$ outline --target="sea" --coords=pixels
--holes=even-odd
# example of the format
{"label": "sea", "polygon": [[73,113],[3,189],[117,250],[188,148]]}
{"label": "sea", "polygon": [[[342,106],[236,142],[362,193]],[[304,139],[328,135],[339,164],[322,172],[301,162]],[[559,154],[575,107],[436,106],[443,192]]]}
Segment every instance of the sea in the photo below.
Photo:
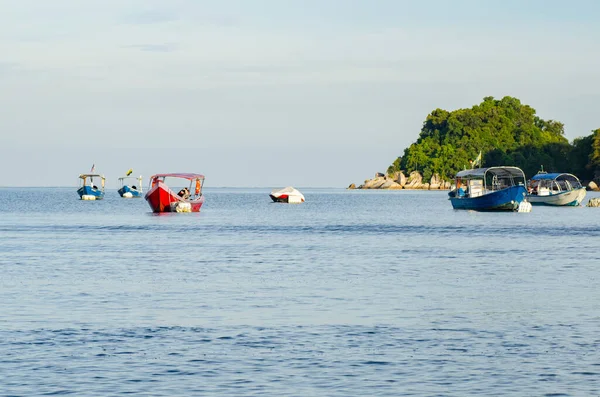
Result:
{"label": "sea", "polygon": [[[102,201],[79,201],[75,188],[0,188],[0,396],[124,396],[600,396],[600,208],[576,207],[564,208],[534,207],[532,213],[487,213],[453,210],[444,191],[359,191],[301,188],[307,201],[299,206],[271,202],[267,188],[207,188],[201,213],[153,215],[144,199],[122,199],[110,188]],[[588,192],[587,200],[600,194]]]}

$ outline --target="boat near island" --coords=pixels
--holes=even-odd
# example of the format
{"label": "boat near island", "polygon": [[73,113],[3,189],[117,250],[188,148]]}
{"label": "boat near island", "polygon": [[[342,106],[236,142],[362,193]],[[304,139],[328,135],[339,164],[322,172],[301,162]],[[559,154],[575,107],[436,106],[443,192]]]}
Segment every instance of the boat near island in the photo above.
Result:
{"label": "boat near island", "polygon": [[531,211],[531,204],[526,201],[527,192],[525,185],[525,176],[521,168],[508,166],[493,167],[470,169],[459,172],[455,178],[455,186],[448,194],[454,209],[461,209],[481,211],[512,211],[527,212]]}
{"label": "boat near island", "polygon": [[531,178],[528,184],[528,189],[527,200],[534,205],[565,206],[580,206],[586,195],[586,189],[575,175],[567,173],[547,173],[542,171]]}
{"label": "boat near island", "polygon": [[126,174],[118,179],[119,185],[118,194],[123,198],[141,198],[143,193],[142,182],[142,177],[141,175],[137,177],[130,175],[134,172],[131,168]]}
{"label": "boat near island", "polygon": [[184,212],[199,212],[204,200],[202,189],[205,178],[202,174],[188,173],[166,173],[164,174],[157,174],[150,177],[150,185],[145,198],[153,212],[158,213],[175,212],[179,213]]}
{"label": "boat near island", "polygon": [[304,202],[305,198],[303,194],[296,189],[290,186],[282,189],[276,189],[271,192],[270,197],[274,202],[283,203],[298,204]]}
{"label": "boat near island", "polygon": [[[100,200],[104,198],[105,192],[105,178],[103,175],[91,172],[93,173],[79,174],[79,187],[77,192],[81,200]],[[100,182],[100,187],[97,186],[93,178]]]}

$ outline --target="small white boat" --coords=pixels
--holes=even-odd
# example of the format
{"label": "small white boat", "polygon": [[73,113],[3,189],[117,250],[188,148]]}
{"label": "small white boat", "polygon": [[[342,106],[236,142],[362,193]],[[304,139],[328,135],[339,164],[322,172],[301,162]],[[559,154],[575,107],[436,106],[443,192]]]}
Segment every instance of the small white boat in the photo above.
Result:
{"label": "small white boat", "polygon": [[548,173],[540,172],[530,179],[528,186],[528,193],[527,197],[528,201],[535,205],[570,206],[579,206],[586,195],[586,191],[576,176],[566,173]]}
{"label": "small white boat", "polygon": [[274,202],[291,203],[295,204],[305,202],[305,197],[299,191],[292,187],[285,187],[287,188],[273,190],[270,195],[271,198]]}

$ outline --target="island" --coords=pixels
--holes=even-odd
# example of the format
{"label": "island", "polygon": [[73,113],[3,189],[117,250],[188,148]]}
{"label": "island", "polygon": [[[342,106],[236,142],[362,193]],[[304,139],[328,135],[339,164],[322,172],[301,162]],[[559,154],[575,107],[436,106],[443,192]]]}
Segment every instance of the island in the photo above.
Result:
{"label": "island", "polygon": [[508,165],[520,167],[529,178],[542,169],[548,172],[568,172],[577,175],[590,190],[597,190],[600,185],[600,128],[592,131],[590,135],[577,138],[570,142],[564,135],[564,124],[554,120],[544,120],[537,116],[535,109],[516,98],[508,96],[498,100],[490,96],[484,98],[481,103],[470,108],[449,111],[437,108],[426,117],[416,142],[405,148],[403,155],[395,159],[385,173],[376,173],[373,179],[366,180],[360,185],[351,184],[348,189],[449,189],[453,177],[459,171],[477,166],[493,166]]}

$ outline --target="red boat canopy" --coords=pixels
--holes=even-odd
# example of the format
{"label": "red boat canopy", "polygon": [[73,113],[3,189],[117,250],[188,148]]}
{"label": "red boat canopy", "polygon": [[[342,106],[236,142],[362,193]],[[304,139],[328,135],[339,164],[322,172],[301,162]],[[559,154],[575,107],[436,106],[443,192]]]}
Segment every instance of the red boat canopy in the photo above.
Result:
{"label": "red boat canopy", "polygon": [[200,179],[205,179],[204,175],[192,173],[167,173],[165,174],[156,174],[150,177],[151,181],[152,180],[156,178],[163,178],[167,177],[176,178],[181,178],[189,180]]}

